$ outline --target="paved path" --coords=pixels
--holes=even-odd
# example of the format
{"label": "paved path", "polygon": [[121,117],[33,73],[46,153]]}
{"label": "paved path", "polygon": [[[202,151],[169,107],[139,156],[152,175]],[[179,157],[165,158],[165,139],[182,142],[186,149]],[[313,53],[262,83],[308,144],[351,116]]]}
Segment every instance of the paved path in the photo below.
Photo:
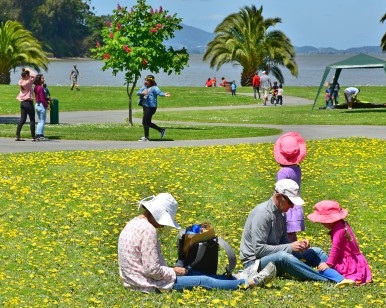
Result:
{"label": "paved path", "polygon": [[[139,149],[163,147],[207,146],[210,145],[230,145],[244,143],[275,142],[279,135],[273,135],[275,136],[203,140],[153,141],[144,143],[136,141],[96,141],[74,140],[58,140],[54,139],[42,142],[32,142],[28,140],[21,142],[17,142],[12,138],[0,138],[0,153],[23,152],[48,151],[75,150],[96,150],[119,149]],[[353,126],[341,125],[275,125],[253,124],[239,124],[236,126],[253,127],[267,127],[280,129],[284,132],[292,131],[296,131],[302,135],[306,140],[317,139],[359,137],[366,137],[371,138],[386,139],[386,126],[365,126],[357,125]],[[70,112],[60,112],[59,119],[61,124],[92,123],[125,123],[125,118],[127,118],[127,111],[123,110],[114,110],[110,111],[92,111]],[[286,97],[285,105],[313,104],[309,100],[291,97]],[[223,107],[201,107],[185,108],[185,110],[212,109],[250,108],[252,106],[225,106]],[[213,123],[173,122],[174,124],[199,125],[230,126],[235,126],[235,124]],[[0,116],[0,123],[8,122],[17,123],[19,115]],[[166,112],[172,110],[181,110],[181,108],[163,108],[157,112]],[[258,108],[286,108],[284,107],[264,106],[254,105]],[[138,123],[141,119],[132,119]],[[28,125],[22,128],[28,130]],[[157,123],[161,122],[154,119]]]}

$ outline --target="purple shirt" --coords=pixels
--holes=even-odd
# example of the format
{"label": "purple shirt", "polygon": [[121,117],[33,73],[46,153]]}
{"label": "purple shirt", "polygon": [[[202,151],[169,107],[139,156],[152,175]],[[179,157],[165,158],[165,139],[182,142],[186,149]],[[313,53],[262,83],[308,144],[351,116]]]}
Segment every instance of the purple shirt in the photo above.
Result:
{"label": "purple shirt", "polygon": [[[303,207],[296,204],[293,208],[290,208],[286,214],[287,226],[287,233],[291,233],[295,232],[304,231],[305,227]],[[290,179],[296,182],[299,186],[299,191],[301,186],[301,178],[302,174],[300,166],[296,164],[297,165],[284,166],[277,172],[276,179],[278,181],[282,179]]]}

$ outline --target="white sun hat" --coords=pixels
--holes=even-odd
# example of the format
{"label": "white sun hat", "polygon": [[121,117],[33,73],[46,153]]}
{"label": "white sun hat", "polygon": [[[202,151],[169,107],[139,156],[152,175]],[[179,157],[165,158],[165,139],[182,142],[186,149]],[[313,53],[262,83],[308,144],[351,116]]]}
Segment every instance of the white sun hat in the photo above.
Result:
{"label": "white sun hat", "polygon": [[166,226],[174,227],[175,228],[180,229],[180,227],[174,219],[178,208],[178,203],[172,195],[168,193],[161,193],[156,196],[151,196],[146,198],[139,201],[139,208],[142,206],[146,208],[151,214],[158,224]]}

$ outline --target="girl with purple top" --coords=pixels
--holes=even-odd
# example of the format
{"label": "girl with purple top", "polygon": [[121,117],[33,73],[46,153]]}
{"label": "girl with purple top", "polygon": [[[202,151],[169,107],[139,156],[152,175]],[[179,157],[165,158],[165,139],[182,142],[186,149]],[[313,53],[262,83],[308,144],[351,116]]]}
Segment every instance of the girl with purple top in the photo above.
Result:
{"label": "girl with purple top", "polygon": [[[274,146],[274,156],[276,161],[280,164],[281,168],[276,175],[276,181],[284,179],[290,179],[296,182],[300,190],[301,184],[301,179],[302,175],[301,168],[299,164],[306,156],[306,144],[302,136],[295,132],[289,132],[279,137]],[[290,208],[286,215],[288,239],[292,242],[297,241],[297,232],[306,230],[305,229],[303,206],[296,205],[292,208]]]}

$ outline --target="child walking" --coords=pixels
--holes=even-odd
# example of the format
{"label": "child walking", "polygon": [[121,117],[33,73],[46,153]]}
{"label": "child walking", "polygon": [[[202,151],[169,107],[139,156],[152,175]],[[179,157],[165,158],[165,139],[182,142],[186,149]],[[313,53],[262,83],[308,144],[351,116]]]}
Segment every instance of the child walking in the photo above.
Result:
{"label": "child walking", "polygon": [[318,268],[320,270],[325,270],[329,268],[333,268],[347,279],[352,281],[352,284],[361,285],[372,281],[372,276],[370,268],[366,259],[360,250],[355,236],[348,222],[344,220],[348,213],[347,209],[341,209],[338,202],[329,200],[322,200],[314,206],[315,211],[307,216],[311,221],[320,223],[325,227],[330,230],[330,233],[332,244],[328,260],[320,264]]}
{"label": "child walking", "polygon": [[232,96],[236,96],[236,91],[237,87],[234,79],[231,85],[231,92]]}
{"label": "child walking", "polygon": [[[301,184],[301,179],[302,175],[301,168],[299,164],[306,156],[306,144],[301,135],[295,132],[289,132],[279,137],[274,146],[274,158],[281,167],[276,176],[276,181],[283,179],[290,179],[296,182],[300,190]],[[292,242],[297,241],[297,232],[305,230],[303,207],[299,205],[294,205],[294,207],[289,209],[286,214],[287,228],[287,233],[288,239]]]}

